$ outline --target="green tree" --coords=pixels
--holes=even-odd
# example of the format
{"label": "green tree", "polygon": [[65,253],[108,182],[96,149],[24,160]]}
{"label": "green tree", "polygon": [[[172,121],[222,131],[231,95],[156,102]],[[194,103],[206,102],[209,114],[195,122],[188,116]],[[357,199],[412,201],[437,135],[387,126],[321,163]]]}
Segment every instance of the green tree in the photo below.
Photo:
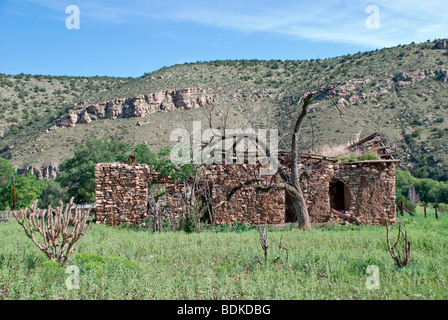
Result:
{"label": "green tree", "polygon": [[429,203],[435,202],[436,198],[434,191],[438,186],[438,182],[434,180],[428,179],[421,179],[417,181],[415,186],[417,191],[420,195],[422,204],[423,204],[425,218],[426,216],[426,209]]}
{"label": "green tree", "polygon": [[397,192],[400,191],[400,194],[404,195],[408,194],[409,189],[413,186],[415,187],[416,184],[418,179],[412,176],[410,172],[409,171],[399,170],[398,168],[396,176],[396,184]]}
{"label": "green tree", "polygon": [[397,170],[396,185],[397,205],[399,205],[400,201],[404,201],[406,206],[406,198],[404,195],[408,194],[408,192],[411,187],[415,187],[416,190],[420,196],[421,202],[422,206],[423,205],[425,217],[426,215],[426,209],[430,203],[448,203],[448,185],[446,182],[434,180],[428,178],[422,179],[412,176],[410,172],[401,170]]}
{"label": "green tree", "polygon": [[60,171],[55,181],[59,183],[67,190],[67,198],[74,197],[75,202],[80,203],[91,203],[95,201],[95,186],[94,169],[96,164],[100,163],[123,162],[127,162],[132,148],[129,143],[121,142],[115,139],[109,141],[95,140],[90,140],[84,145],[80,145],[75,148],[73,157],[62,162],[59,167]]}
{"label": "green tree", "polygon": [[47,179],[49,180],[44,180],[44,187],[42,193],[39,198],[39,202],[38,204],[39,208],[43,208],[44,209],[50,206],[53,208],[55,208],[60,205],[60,201],[64,202],[62,203],[68,202],[66,192],[63,187],[59,183],[51,179]]}
{"label": "green tree", "polygon": [[144,163],[150,165],[151,165],[157,162],[157,154],[153,152],[144,144],[139,144],[135,146],[134,152],[133,154],[135,155],[137,164],[138,163]]}
{"label": "green tree", "polygon": [[397,189],[396,192],[396,204],[397,208],[400,208],[403,204],[405,208],[411,212],[415,213],[415,206],[409,201],[407,197],[402,194],[400,189]]}
{"label": "green tree", "polygon": [[179,167],[176,167],[172,162],[170,156],[172,148],[170,147],[161,147],[156,154],[152,151],[144,144],[140,144],[135,146],[134,153],[137,163],[144,163],[153,168],[160,174],[170,176],[174,180],[181,181],[193,177],[195,174],[195,168],[193,164],[189,163]]}
{"label": "green tree", "polygon": [[9,161],[5,159],[0,157],[0,188],[6,184],[11,181],[12,177],[15,173],[15,171],[13,166]]}
{"label": "green tree", "polygon": [[438,200],[439,203],[448,203],[448,184],[445,183],[445,184],[441,186],[440,191],[440,198]]}
{"label": "green tree", "polygon": [[[15,209],[23,209],[31,206],[34,200],[38,199],[42,192],[44,187],[44,182],[38,179],[30,173],[19,175],[15,173]],[[13,187],[12,180],[3,185],[0,189],[0,209],[3,210],[9,209],[13,207]]]}

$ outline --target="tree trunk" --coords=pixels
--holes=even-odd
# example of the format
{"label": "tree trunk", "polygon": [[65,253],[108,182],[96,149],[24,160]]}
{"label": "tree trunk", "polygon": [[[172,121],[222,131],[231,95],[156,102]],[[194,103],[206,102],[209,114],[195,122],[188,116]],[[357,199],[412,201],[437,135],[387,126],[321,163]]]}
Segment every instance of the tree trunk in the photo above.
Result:
{"label": "tree trunk", "polygon": [[16,199],[15,194],[16,196],[15,187],[15,178],[13,174],[12,178],[13,188],[13,204],[12,209],[13,211],[16,210]]}
{"label": "tree trunk", "polygon": [[437,220],[438,218],[438,208],[439,206],[437,201],[436,199],[436,203],[434,204],[435,212],[435,216]]}
{"label": "tree trunk", "polygon": [[[266,188],[262,187],[257,189],[265,191],[273,189],[280,190],[285,190],[291,197],[292,205],[296,215],[299,228],[306,230],[312,230],[311,220],[309,214],[305,198],[302,191],[300,178],[301,174],[301,168],[299,168],[299,164],[301,161],[299,151],[299,138],[303,123],[304,120],[308,112],[308,108],[315,94],[322,94],[327,95],[337,87],[333,85],[329,86],[312,92],[309,92],[300,99],[299,104],[301,108],[292,133],[290,168],[290,175],[283,169],[279,166],[277,172],[280,176],[283,182],[276,182]],[[234,193],[243,188],[257,182],[267,182],[267,179],[253,178],[232,189],[228,194],[226,202],[229,202]],[[270,157],[271,153],[263,141],[261,143],[268,156]],[[254,141],[257,141],[257,137],[255,137]],[[335,105],[337,109],[336,102]]]}
{"label": "tree trunk", "polygon": [[307,207],[301,188],[300,187],[296,189],[296,192],[294,192],[286,191],[290,194],[292,202],[293,207],[297,218],[298,227],[304,230],[312,230],[312,227]]}
{"label": "tree trunk", "polygon": [[292,187],[296,190],[295,194],[290,193],[292,197],[294,207],[298,221],[298,227],[307,230],[312,230],[310,219],[307,207],[300,184],[300,174],[298,165],[299,161],[299,152],[298,148],[299,144],[299,137],[304,119],[307,114],[308,110],[308,106],[312,99],[314,93],[308,93],[303,100],[302,109],[300,115],[299,115],[295,125],[292,138],[291,159],[291,181]]}

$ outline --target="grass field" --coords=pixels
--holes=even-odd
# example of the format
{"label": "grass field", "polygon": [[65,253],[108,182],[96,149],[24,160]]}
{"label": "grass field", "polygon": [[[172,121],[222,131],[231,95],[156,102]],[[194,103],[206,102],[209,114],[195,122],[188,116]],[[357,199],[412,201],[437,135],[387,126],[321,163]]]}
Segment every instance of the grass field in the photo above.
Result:
{"label": "grass field", "polygon": [[[433,214],[425,219],[420,209],[415,217],[401,217],[411,243],[411,263],[403,268],[398,268],[390,256],[386,244],[386,228],[379,226],[325,226],[315,225],[312,232],[293,230],[289,227],[281,230],[270,230],[267,237],[270,245],[268,260],[281,256],[276,262],[263,265],[257,262],[257,256],[264,261],[257,230],[252,228],[240,232],[227,231],[223,228],[207,230],[201,233],[188,234],[180,232],[154,234],[147,230],[141,230],[93,225],[86,236],[80,241],[69,264],[77,267],[79,271],[79,289],[68,289],[66,282],[76,277],[48,260],[27,237],[15,220],[0,223],[0,299],[221,299],[252,300],[289,299],[448,299],[448,218],[445,212],[437,221]],[[377,265],[379,272],[379,289],[368,289],[366,283],[371,274],[366,273],[368,265]],[[280,237],[288,251],[288,260],[285,251],[278,248]],[[397,228],[393,227],[392,238],[396,237]]]}

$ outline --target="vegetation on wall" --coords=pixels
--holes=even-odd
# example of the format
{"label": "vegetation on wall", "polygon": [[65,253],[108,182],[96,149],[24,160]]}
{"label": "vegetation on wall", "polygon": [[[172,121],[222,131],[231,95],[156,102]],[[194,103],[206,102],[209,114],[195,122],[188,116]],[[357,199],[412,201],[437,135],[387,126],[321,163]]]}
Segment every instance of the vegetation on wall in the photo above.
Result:
{"label": "vegetation on wall", "polygon": [[342,163],[347,163],[361,161],[373,160],[377,160],[381,158],[380,157],[377,152],[373,151],[369,151],[365,153],[352,153],[348,155],[338,157],[338,161]]}

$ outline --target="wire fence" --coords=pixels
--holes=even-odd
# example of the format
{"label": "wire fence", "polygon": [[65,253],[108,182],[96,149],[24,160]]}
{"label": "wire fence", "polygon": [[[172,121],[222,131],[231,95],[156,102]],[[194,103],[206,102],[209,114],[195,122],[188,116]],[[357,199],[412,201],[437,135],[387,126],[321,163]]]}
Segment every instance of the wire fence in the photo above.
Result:
{"label": "wire fence", "polygon": [[9,219],[14,217],[14,211],[0,211],[0,221],[5,221],[9,220]]}

